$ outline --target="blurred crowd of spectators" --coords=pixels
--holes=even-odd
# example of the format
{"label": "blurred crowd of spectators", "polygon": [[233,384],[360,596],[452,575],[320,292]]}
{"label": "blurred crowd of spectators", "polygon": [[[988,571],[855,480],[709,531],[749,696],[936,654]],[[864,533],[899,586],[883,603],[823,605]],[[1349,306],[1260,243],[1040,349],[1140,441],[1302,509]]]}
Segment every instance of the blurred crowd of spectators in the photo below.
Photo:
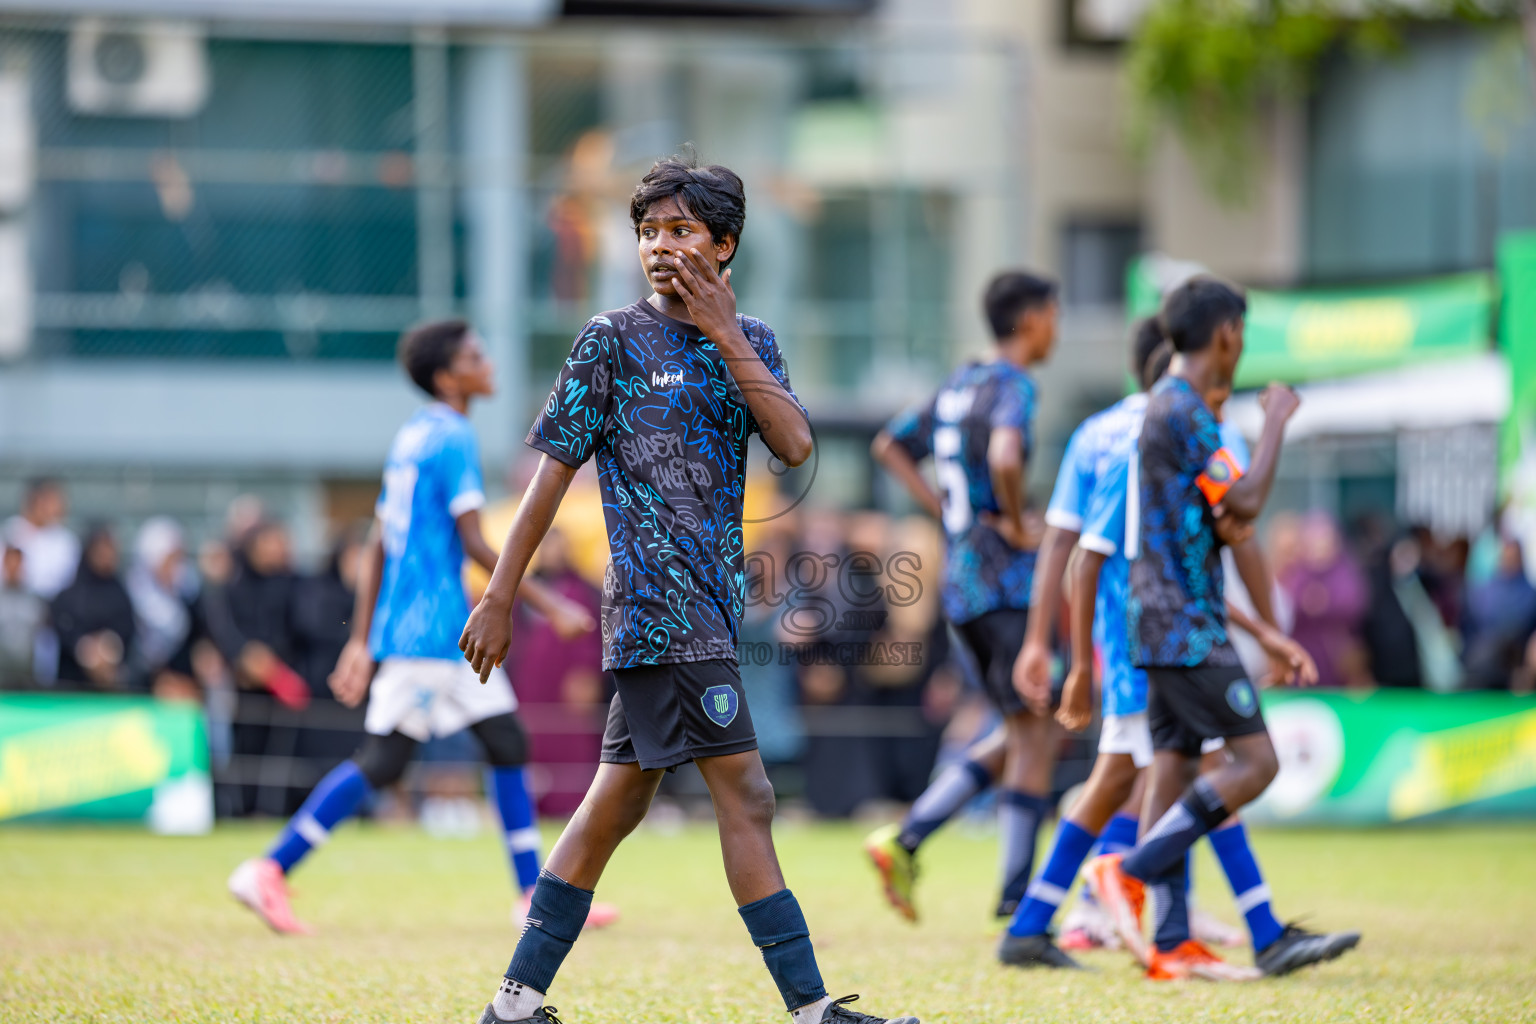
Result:
{"label": "blurred crowd of spectators", "polygon": [[[220,814],[289,814],[323,772],[356,750],[363,713],[333,701],[326,680],[348,635],[362,533],[343,531],[316,573],[296,571],[287,529],[247,496],[231,504],[221,534],[192,545],[176,521],[156,516],[122,539],[106,524],[69,529],[67,493],[58,481],[40,479],[29,486],[20,512],[5,523],[0,598],[0,689],[135,694],[200,701],[207,710]],[[766,762],[783,791],[797,793],[820,815],[847,816],[869,801],[911,801],[925,786],[936,758],[991,728],[990,714],[966,679],[973,670],[942,622],[936,593],[943,546],[937,525],[922,517],[895,518],[871,511],[797,510],[753,527],[748,539],[748,593],[741,629],[741,673]],[[1536,596],[1518,543],[1491,529],[1483,538],[1446,540],[1372,519],[1353,524],[1347,535],[1328,515],[1281,513],[1265,527],[1281,619],[1318,662],[1324,686],[1531,690],[1536,674]],[[610,690],[602,672],[599,637],[562,640],[531,610],[520,607],[508,666],[533,740],[534,775],[542,812],[558,816],[573,811],[595,769]],[[601,594],[574,543],[557,528],[541,548],[533,569],[563,594],[597,612]],[[422,792],[474,790],[464,773],[432,775],[431,765],[476,760],[468,734],[428,745]],[[693,785],[685,772],[665,784],[680,797]]]}
{"label": "blurred crowd of spectators", "polygon": [[1412,687],[1444,692],[1459,690],[1507,690],[1530,693],[1536,675],[1536,588],[1531,584],[1520,542],[1493,525],[1478,538],[1441,538],[1424,528],[1401,529],[1375,516],[1356,521],[1347,533],[1325,512],[1278,513],[1267,524],[1266,544],[1291,634],[1316,658],[1321,685],[1335,687]]}

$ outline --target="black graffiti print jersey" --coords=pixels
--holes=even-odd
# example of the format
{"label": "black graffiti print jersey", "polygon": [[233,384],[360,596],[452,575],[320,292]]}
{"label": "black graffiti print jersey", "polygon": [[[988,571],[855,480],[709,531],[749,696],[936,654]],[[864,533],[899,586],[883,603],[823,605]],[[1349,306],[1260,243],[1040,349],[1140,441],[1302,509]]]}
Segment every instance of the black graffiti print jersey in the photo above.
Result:
{"label": "black graffiti print jersey", "polygon": [[[718,349],[693,326],[672,320],[643,301],[592,318],[583,328],[526,443],[572,467],[595,457],[611,553],[605,578],[602,630],[605,669],[734,658],[744,597],[743,504],[748,438],[760,428]],[[738,315],[738,323],[756,353],[789,395],[783,415],[802,416],[772,331],[758,319]]]}

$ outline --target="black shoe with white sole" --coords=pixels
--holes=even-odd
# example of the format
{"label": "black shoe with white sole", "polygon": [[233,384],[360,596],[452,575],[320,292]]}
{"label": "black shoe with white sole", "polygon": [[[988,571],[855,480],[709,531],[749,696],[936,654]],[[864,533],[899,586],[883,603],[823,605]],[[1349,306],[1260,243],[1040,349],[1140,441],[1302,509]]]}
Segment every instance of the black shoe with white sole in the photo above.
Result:
{"label": "black shoe with white sole", "polygon": [[530,1017],[511,1020],[505,1019],[496,1015],[492,1004],[488,1004],[478,1024],[563,1024],[556,1015],[558,1010],[551,1006],[542,1007]]}
{"label": "black shoe with white sole", "polygon": [[1005,965],[1021,967],[1042,967],[1083,970],[1082,965],[1056,945],[1049,935],[1014,936],[1005,932],[999,944],[997,955],[999,961]]}
{"label": "black shoe with white sole", "polygon": [[847,1008],[849,1004],[861,998],[856,994],[835,1000],[824,1012],[820,1024],[920,1024],[919,1018],[909,1016],[902,1016],[895,1018],[882,1018],[857,1012]]}
{"label": "black shoe with white sole", "polygon": [[1313,933],[1295,924],[1287,924],[1280,937],[1255,955],[1255,965],[1267,976],[1281,976],[1303,967],[1335,959],[1358,944],[1361,939],[1360,933],[1352,931],[1323,934]]}

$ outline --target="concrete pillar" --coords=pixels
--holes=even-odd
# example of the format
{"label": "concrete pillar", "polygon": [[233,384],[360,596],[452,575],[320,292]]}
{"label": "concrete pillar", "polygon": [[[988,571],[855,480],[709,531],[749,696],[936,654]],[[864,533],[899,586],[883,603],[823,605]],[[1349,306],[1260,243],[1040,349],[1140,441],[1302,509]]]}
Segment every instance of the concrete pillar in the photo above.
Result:
{"label": "concrete pillar", "polygon": [[465,56],[462,120],[464,144],[463,215],[467,227],[466,268],[469,313],[496,364],[498,395],[476,414],[489,485],[496,487],[509,463],[523,452],[522,440],[549,382],[530,380],[528,287],[531,238],[527,203],[528,98],[527,63],[521,45],[506,40],[468,46]]}

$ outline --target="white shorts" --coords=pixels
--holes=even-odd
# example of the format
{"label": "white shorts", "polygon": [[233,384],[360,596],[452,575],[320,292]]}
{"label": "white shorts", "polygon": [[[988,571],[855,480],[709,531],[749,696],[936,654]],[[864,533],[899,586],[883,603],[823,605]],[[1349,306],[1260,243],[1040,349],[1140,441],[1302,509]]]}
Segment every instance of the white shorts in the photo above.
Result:
{"label": "white shorts", "polygon": [[1105,754],[1126,754],[1131,756],[1134,765],[1139,769],[1149,766],[1153,759],[1153,746],[1147,712],[1143,711],[1124,715],[1105,715],[1102,720],[1098,751]]}
{"label": "white shorts", "polygon": [[386,658],[380,665],[372,682],[364,726],[367,733],[382,736],[398,731],[418,741],[448,736],[485,719],[516,711],[517,701],[506,673],[497,667],[484,685],[467,661],[423,658]]}
{"label": "white shorts", "polygon": [[[1129,754],[1137,768],[1144,768],[1151,764],[1153,757],[1153,745],[1147,713],[1143,711],[1124,715],[1107,715],[1103,716],[1098,751],[1107,754]],[[1225,739],[1218,737],[1204,740],[1202,744],[1202,754],[1225,747]]]}

